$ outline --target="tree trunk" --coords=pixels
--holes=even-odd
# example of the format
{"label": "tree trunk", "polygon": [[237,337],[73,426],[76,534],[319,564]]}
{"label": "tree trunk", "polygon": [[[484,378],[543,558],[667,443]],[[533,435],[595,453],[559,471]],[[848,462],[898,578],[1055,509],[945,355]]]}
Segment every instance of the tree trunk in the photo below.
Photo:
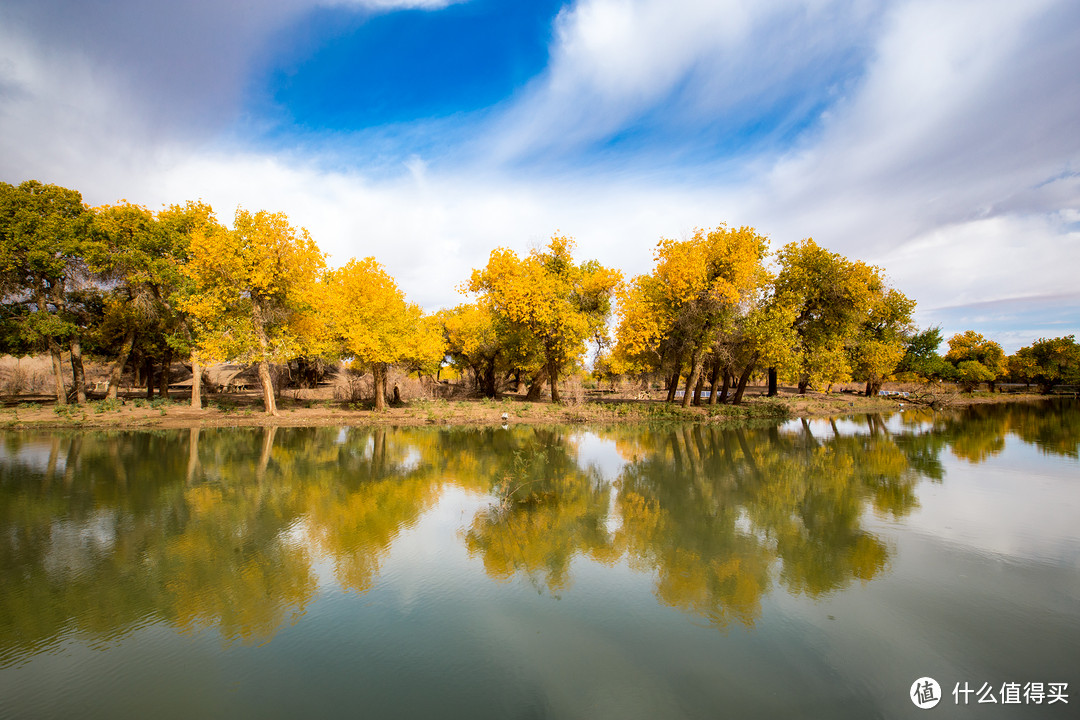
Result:
{"label": "tree trunk", "polygon": [[687,379],[681,404],[684,408],[688,407],[692,398],[693,390],[696,385],[701,372],[701,351],[696,347],[691,354],[691,368]]}
{"label": "tree trunk", "polygon": [[70,351],[74,386],[76,393],[76,402],[81,405],[87,402],[86,390],[85,375],[81,351],[81,343],[77,334],[72,336],[70,343]]}
{"label": "tree trunk", "polygon": [[201,400],[201,366],[195,353],[192,351],[191,358],[192,375],[191,406],[194,409],[201,409],[202,405]]}
{"label": "tree trunk", "polygon": [[674,365],[672,373],[669,379],[668,389],[666,401],[670,403],[675,401],[677,391],[683,363],[683,354],[678,354],[674,359]]}
{"label": "tree trunk", "polygon": [[59,405],[67,405],[66,391],[62,371],[62,364],[61,349],[58,343],[52,337],[48,337],[48,346],[52,363],[56,396],[56,403]]}
{"label": "tree trunk", "polygon": [[554,404],[559,404],[561,401],[558,389],[559,371],[559,367],[557,361],[553,359],[549,359],[548,364],[548,372],[551,389],[551,399]]}
{"label": "tree trunk", "polygon": [[266,413],[273,416],[277,415],[276,401],[274,393],[273,384],[268,361],[264,359],[259,361],[258,366],[258,375],[263,395],[264,407]]}
{"label": "tree trunk", "polygon": [[803,376],[798,382],[798,391],[801,396],[805,394],[810,383],[809,378]]}
{"label": "tree trunk", "polygon": [[526,400],[531,401],[539,400],[542,394],[543,386],[548,374],[546,365],[537,370],[530,383],[529,389],[526,395]]}
{"label": "tree trunk", "polygon": [[132,349],[136,333],[135,328],[129,328],[125,335],[118,358],[110,369],[107,393],[107,398],[114,399],[117,397],[118,388],[121,381],[123,370],[127,362]]}
{"label": "tree trunk", "polygon": [[746,385],[750,376],[755,368],[757,360],[754,358],[747,364],[739,378],[736,390],[732,400],[732,405],[740,405]]}
{"label": "tree trunk", "polygon": [[497,398],[496,381],[496,376],[495,359],[493,356],[487,363],[484,372],[483,393],[487,398]]}
{"label": "tree trunk", "polygon": [[385,398],[386,390],[386,363],[374,363],[373,368],[374,399],[375,411],[380,412],[384,411],[386,407],[386,402]]}
{"label": "tree trunk", "polygon": [[722,388],[718,402],[723,403],[727,401],[731,384],[732,376],[730,371],[728,368],[724,368],[722,372],[723,381],[722,382]]}
{"label": "tree trunk", "polygon": [[696,408],[701,405],[701,395],[704,387],[705,377],[704,372],[700,373],[694,391],[693,404]]}
{"label": "tree trunk", "polygon": [[[47,346],[51,357],[57,405],[67,405],[66,392],[62,371],[61,350],[59,345],[51,335],[47,339]],[[44,317],[48,312],[48,306],[41,278],[35,291],[35,298],[38,311]]]}
{"label": "tree trunk", "polygon": [[771,366],[768,370],[768,386],[767,397],[776,397],[778,394],[778,378],[777,369]]}
{"label": "tree trunk", "polygon": [[146,392],[146,397],[148,400],[152,400],[154,396],[154,386],[153,382],[154,376],[154,364],[152,359],[148,355],[144,361],[144,369]]}
{"label": "tree trunk", "polygon": [[169,392],[168,388],[171,381],[171,371],[172,353],[171,348],[167,348],[162,363],[161,373],[159,377],[158,390],[161,397],[167,399],[169,398]]}
{"label": "tree trunk", "polygon": [[297,387],[310,389],[317,388],[320,374],[320,365],[317,359],[313,360],[305,356],[302,356],[296,359],[297,365],[297,373],[295,383]]}
{"label": "tree trunk", "polygon": [[666,402],[674,402],[677,391],[678,383],[681,376],[681,369],[676,369],[669,378]]}
{"label": "tree trunk", "polygon": [[710,391],[709,404],[714,406],[717,402],[717,383],[719,379],[721,369],[719,361],[714,361],[710,373]]}
{"label": "tree trunk", "polygon": [[872,384],[870,380],[867,380],[865,387],[865,397],[872,397]]}
{"label": "tree trunk", "polygon": [[263,313],[260,300],[253,297],[252,308],[253,322],[261,350],[261,358],[258,365],[258,373],[263,394],[265,412],[269,415],[277,416],[277,410],[272,381],[270,373],[268,356],[269,344],[266,336]]}

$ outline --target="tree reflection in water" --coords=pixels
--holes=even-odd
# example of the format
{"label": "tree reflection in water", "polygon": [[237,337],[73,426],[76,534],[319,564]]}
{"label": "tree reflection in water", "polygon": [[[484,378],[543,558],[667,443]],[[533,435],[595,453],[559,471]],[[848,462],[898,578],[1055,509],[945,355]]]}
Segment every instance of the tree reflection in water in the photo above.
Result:
{"label": "tree reflection in water", "polygon": [[464,519],[460,539],[492,579],[526,578],[545,593],[566,593],[572,586],[575,557],[654,574],[657,599],[720,626],[755,623],[764,596],[775,588],[815,598],[879,576],[890,564],[890,546],[862,525],[867,512],[900,519],[917,507],[916,484],[944,479],[942,451],[968,462],[980,462],[1001,451],[1011,436],[1046,453],[1076,458],[1080,444],[1080,409],[1068,403],[1052,411],[1036,405],[978,406],[954,415],[908,412],[900,418],[862,417],[859,432],[841,432],[836,423],[794,423],[781,428],[720,429],[706,426],[620,427],[592,431],[614,444],[625,463],[615,477],[579,462],[579,432],[568,428],[422,429],[309,428],[97,433],[0,434],[0,666],[49,648],[75,632],[104,643],[153,622],[185,630],[213,627],[227,643],[262,643],[300,616],[318,592],[315,558],[326,558],[341,588],[361,593],[374,587],[394,541],[438,502],[447,486],[491,496],[490,506]]}

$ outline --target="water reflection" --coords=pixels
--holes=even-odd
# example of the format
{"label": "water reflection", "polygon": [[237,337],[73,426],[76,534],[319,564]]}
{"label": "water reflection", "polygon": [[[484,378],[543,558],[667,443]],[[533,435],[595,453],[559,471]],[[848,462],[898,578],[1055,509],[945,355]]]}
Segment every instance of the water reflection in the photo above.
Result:
{"label": "water reflection", "polygon": [[619,563],[652,576],[657,600],[723,627],[735,622],[750,626],[760,617],[763,597],[777,589],[816,598],[887,573],[894,549],[867,527],[868,513],[900,521],[918,506],[916,485],[944,479],[943,453],[976,464],[1001,452],[1010,436],[1052,455],[1076,459],[1080,445],[1080,408],[1069,406],[982,406],[951,416],[920,411],[766,428],[723,430],[700,426],[593,429],[593,434],[615,445],[624,463],[617,473],[581,461],[579,430],[519,428],[466,430],[326,428],[0,435],[0,666],[15,663],[76,635],[100,645],[150,623],[164,623],[184,632],[212,626],[227,643],[263,643],[301,616],[320,591],[319,562],[331,568],[338,587],[364,593],[377,583],[395,540],[437,504],[448,486],[489,496],[482,509],[462,518],[459,533],[444,542],[462,542],[492,580],[528,579],[540,592],[560,595],[572,588],[576,557],[608,565]]}
{"label": "water reflection", "polygon": [[575,555],[584,554],[602,562],[612,562],[619,556],[614,540],[606,527],[610,485],[596,468],[579,467],[570,437],[556,431],[542,429],[518,436],[512,453],[504,455],[489,477],[497,502],[473,520],[465,538],[470,554],[481,556],[488,575],[497,579],[507,579],[522,571],[536,584],[556,594],[570,585],[570,562]]}

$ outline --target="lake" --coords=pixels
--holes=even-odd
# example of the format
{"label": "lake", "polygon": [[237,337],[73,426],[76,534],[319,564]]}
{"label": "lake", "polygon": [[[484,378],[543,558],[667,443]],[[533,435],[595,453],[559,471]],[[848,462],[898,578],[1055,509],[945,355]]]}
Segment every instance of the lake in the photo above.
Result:
{"label": "lake", "polygon": [[700,425],[470,428],[264,428],[113,432],[0,432],[0,717],[741,718],[918,717],[933,696],[938,717],[1077,717],[1080,692],[1080,404],[1060,400],[1039,405],[985,405],[947,414],[921,410],[725,430]]}

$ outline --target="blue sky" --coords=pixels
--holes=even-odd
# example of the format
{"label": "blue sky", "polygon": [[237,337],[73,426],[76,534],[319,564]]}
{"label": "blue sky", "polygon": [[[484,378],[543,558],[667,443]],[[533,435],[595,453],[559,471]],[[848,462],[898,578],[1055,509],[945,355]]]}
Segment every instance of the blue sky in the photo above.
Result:
{"label": "blue sky", "polygon": [[480,111],[502,102],[543,71],[546,66],[553,22],[561,7],[561,2],[502,2],[498,0],[473,0],[436,11],[410,9],[377,14],[348,8],[318,9],[295,25],[284,29],[275,40],[294,51],[271,59],[270,71],[255,79],[253,95],[265,98],[269,113],[279,110],[284,132],[301,129],[313,132],[328,130],[352,131],[431,118],[442,118]]}
{"label": "blue sky", "polygon": [[1010,352],[1038,337],[1080,332],[1080,85],[1080,5],[1071,0],[757,0],[581,0],[562,2],[407,0],[193,0],[189,2],[0,0],[0,180],[35,178],[80,189],[92,205],[126,198],[152,207],[201,197],[228,221],[236,208],[283,210],[341,264],[352,256],[376,256],[413,300],[433,309],[462,301],[455,289],[496,245],[526,251],[559,230],[577,238],[580,254],[633,273],[648,272],[657,239],[689,235],[695,227],[751,224],[778,245],[810,236],[836,252],[884,266],[893,284],[917,301],[920,325],[942,324],[946,336],[971,328],[998,339]]}

